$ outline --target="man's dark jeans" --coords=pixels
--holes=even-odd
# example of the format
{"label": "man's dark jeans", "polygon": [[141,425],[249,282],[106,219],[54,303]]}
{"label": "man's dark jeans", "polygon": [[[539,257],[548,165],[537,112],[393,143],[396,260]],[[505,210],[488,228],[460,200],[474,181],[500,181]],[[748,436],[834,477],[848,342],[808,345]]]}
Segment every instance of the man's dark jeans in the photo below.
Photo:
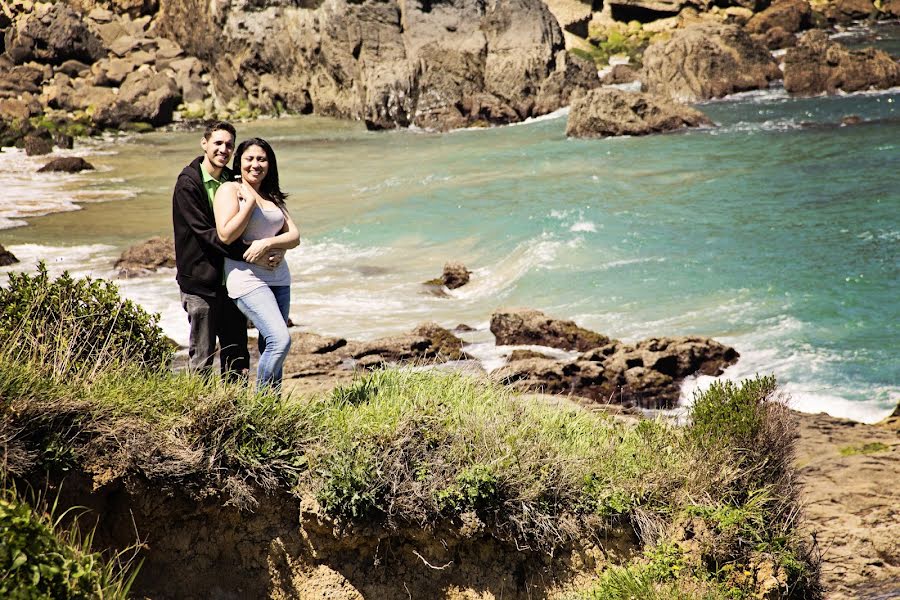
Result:
{"label": "man's dark jeans", "polygon": [[221,348],[219,352],[222,376],[227,380],[232,381],[246,379],[249,369],[249,355],[247,337],[247,322],[246,318],[227,295],[225,289],[221,286],[216,297],[208,297],[181,292],[182,306],[187,313],[190,326],[189,359],[189,367],[191,371],[210,374],[216,350],[216,338],[218,337]]}

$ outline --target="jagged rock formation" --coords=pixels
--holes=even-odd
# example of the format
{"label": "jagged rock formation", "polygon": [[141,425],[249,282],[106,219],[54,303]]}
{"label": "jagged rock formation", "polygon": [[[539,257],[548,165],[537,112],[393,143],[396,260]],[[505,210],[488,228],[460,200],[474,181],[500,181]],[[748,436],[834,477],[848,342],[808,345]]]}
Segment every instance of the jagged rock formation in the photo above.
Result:
{"label": "jagged rock formation", "polygon": [[900,65],[885,52],[871,48],[859,50],[849,50],[840,43],[832,41],[822,30],[808,32],[796,47],[788,50],[784,58],[784,83],[786,91],[795,95],[833,94],[840,90],[847,92],[870,89],[884,89],[900,85]]}
{"label": "jagged rock formation", "polygon": [[643,56],[644,66],[641,78],[649,92],[665,96],[677,102],[690,102],[719,97],[738,92],[766,88],[770,81],[781,78],[781,73],[767,48],[752,39],[746,31],[736,26],[710,23],[700,23],[675,31],[669,40],[655,42],[648,47]]}
{"label": "jagged rock formation", "polygon": [[558,91],[546,99],[548,79],[566,76],[562,32],[541,0],[502,0],[488,5],[474,0],[453,0],[446,2],[349,1],[339,0],[316,4],[273,3],[256,11],[246,11],[243,2],[219,2],[211,12],[205,3],[196,0],[188,2],[161,2],[157,30],[173,38],[210,65],[216,87],[224,96],[246,94],[253,105],[265,111],[279,108],[363,120],[373,129],[412,125],[443,130],[475,124],[513,122],[563,106],[564,99]]}
{"label": "jagged rock formation", "polygon": [[600,401],[639,406],[646,408],[670,408],[678,402],[681,383],[685,377],[695,374],[720,375],[725,367],[735,363],[739,356],[735,350],[708,338],[692,337],[652,338],[633,344],[624,344],[615,340],[603,346],[593,349],[570,361],[536,358],[513,360],[491,373],[492,377],[519,390],[552,393],[572,394]]}
{"label": "jagged rock formation", "polygon": [[641,93],[627,92],[610,88],[600,88],[578,98],[571,106],[566,132],[566,136],[585,138],[627,135],[644,135],[714,124],[703,113],[690,107],[674,103],[663,97]]}

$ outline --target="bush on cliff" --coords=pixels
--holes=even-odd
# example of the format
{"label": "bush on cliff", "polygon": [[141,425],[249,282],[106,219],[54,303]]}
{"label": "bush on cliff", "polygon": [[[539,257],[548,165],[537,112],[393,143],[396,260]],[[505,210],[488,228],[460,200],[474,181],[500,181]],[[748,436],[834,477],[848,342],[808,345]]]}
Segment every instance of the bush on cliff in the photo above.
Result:
{"label": "bush on cliff", "polygon": [[113,600],[126,598],[137,569],[126,575],[131,565],[126,561],[122,563],[123,553],[107,561],[99,554],[91,551],[91,535],[82,536],[75,524],[65,529],[60,523],[67,514],[54,515],[53,507],[48,507],[42,502],[37,502],[34,507],[21,498],[12,487],[5,487],[0,485],[0,593],[0,597],[12,600],[75,599],[101,598]]}
{"label": "bush on cliff", "polygon": [[82,370],[97,371],[111,364],[129,364],[154,369],[169,365],[173,347],[157,324],[158,316],[149,314],[132,301],[121,299],[115,285],[104,280],[76,279],[65,273],[54,279],[50,278],[45,264],[39,263],[37,274],[10,273],[8,285],[0,290],[0,344],[19,359],[42,365],[59,373],[70,373]]}

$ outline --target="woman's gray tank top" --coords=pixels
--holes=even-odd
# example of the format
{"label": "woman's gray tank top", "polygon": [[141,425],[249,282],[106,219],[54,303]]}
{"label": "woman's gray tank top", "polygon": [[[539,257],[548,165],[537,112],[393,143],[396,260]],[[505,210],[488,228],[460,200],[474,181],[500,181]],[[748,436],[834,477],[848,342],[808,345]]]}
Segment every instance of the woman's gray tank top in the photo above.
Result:
{"label": "woman's gray tank top", "polygon": [[[279,286],[290,285],[290,273],[288,268],[287,261],[282,261],[276,269],[271,270],[249,263],[232,259],[226,257],[224,267],[228,295],[232,298],[239,298],[263,286]],[[264,210],[255,206],[242,237],[243,241],[250,242],[278,235],[284,225],[285,220],[284,215],[278,207]]]}

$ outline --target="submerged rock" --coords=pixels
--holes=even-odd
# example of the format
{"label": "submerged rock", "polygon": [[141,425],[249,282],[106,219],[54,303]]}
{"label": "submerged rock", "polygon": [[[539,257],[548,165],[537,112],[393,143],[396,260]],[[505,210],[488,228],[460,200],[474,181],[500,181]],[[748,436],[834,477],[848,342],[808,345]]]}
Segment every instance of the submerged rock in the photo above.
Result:
{"label": "submerged rock", "polygon": [[61,172],[76,173],[85,170],[94,170],[94,166],[83,158],[79,157],[60,157],[53,160],[38,169],[38,172]]}
{"label": "submerged rock", "polygon": [[720,97],[737,92],[767,88],[770,81],[781,78],[781,73],[777,64],[766,47],[751,38],[745,30],[736,26],[711,23],[699,23],[674,32],[669,40],[655,42],[648,47],[643,56],[643,69],[641,78],[649,92],[665,96],[677,102],[691,102]]}
{"label": "submerged rock", "polygon": [[0,244],[0,266],[7,266],[20,262],[11,252],[7,250]]}
{"label": "submerged rock", "polygon": [[704,125],[713,125],[712,121],[699,111],[688,106],[677,104],[663,97],[643,93],[627,92],[611,88],[598,88],[577,99],[572,105],[568,119],[566,135],[570,137],[588,138],[627,135],[645,135]]}
{"label": "submerged rock", "polygon": [[119,270],[119,277],[127,278],[139,276],[154,272],[160,268],[172,268],[176,267],[175,258],[174,242],[173,238],[154,237],[146,241],[135,245],[125,250],[114,266]]}
{"label": "submerged rock", "polygon": [[871,89],[884,89],[900,85],[900,65],[883,51],[872,48],[852,51],[839,43],[829,39],[825,31],[813,30],[806,34],[796,47],[788,50],[784,58],[784,88],[793,95],[810,96],[824,93],[833,94],[839,90],[849,92]]}

